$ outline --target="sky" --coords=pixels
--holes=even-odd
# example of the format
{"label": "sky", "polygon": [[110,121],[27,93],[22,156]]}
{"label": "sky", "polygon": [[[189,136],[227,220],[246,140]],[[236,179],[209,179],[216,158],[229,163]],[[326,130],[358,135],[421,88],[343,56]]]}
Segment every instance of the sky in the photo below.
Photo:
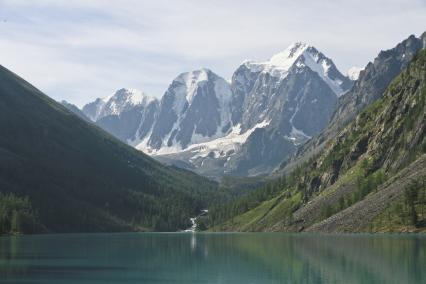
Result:
{"label": "sky", "polygon": [[294,42],[301,41],[314,46],[333,60],[343,74],[352,66],[363,67],[377,55],[380,50],[391,48],[411,34],[420,35],[426,30],[426,0],[265,0],[261,1],[241,0],[153,0],[149,1],[143,0],[0,0],[0,64],[16,73],[56,100],[66,100],[80,107],[98,97],[106,97],[121,88],[136,88],[150,95],[160,98],[174,78],[180,73],[201,68],[208,68],[226,79],[230,79],[234,70],[246,59],[265,61]]}

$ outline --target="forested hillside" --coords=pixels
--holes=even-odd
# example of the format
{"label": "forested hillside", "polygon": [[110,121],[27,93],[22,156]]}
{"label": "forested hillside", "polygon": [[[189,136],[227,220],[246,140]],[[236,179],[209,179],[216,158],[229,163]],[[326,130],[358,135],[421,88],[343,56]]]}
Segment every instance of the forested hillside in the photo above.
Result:
{"label": "forested hillside", "polygon": [[102,130],[81,119],[5,68],[0,68],[0,233],[65,232],[85,232],[147,230],[178,230],[190,226],[189,219],[216,197],[216,184],[190,172],[162,165],[140,152],[122,143]]}

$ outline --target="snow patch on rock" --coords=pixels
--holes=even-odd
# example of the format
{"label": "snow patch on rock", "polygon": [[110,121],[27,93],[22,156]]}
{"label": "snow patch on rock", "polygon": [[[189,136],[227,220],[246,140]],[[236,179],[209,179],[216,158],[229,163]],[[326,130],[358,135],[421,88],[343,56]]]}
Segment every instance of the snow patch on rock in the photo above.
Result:
{"label": "snow patch on rock", "polygon": [[126,89],[124,88],[117,91],[111,95],[103,98],[98,99],[94,102],[96,105],[96,110],[95,115],[90,117],[93,121],[97,121],[103,117],[110,115],[120,115],[124,111],[128,110],[133,107],[141,104],[145,106],[157,100],[155,98],[147,95],[141,91],[134,89]]}
{"label": "snow patch on rock", "polygon": [[354,66],[355,67],[351,67],[347,72],[347,74],[348,78],[349,78],[353,81],[357,80],[359,78],[360,72],[365,68],[362,68]]}
{"label": "snow patch on rock", "polygon": [[332,66],[332,61],[321,53],[314,47],[305,43],[298,42],[291,45],[286,49],[284,51],[272,56],[270,60],[265,62],[258,62],[246,60],[242,63],[252,72],[261,72],[268,73],[273,76],[282,79],[286,78],[293,66],[302,67],[307,67],[318,74],[330,87],[338,96],[342,95],[345,91],[342,87],[343,81],[329,76],[329,71]]}

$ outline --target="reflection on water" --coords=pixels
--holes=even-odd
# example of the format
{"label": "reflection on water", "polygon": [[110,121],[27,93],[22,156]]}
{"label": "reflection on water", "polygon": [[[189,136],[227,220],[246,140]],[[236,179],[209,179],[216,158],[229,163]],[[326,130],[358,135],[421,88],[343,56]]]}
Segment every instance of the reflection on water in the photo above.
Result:
{"label": "reflection on water", "polygon": [[12,237],[0,238],[0,283],[59,283],[234,283],[408,283],[426,283],[426,236],[378,235],[339,235],[275,234],[244,234],[140,233],[130,234],[89,234]]}

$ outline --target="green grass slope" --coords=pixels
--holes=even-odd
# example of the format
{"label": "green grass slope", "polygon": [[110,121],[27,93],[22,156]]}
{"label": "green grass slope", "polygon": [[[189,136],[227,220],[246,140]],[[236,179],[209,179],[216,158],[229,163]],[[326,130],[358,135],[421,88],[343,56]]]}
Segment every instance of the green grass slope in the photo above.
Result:
{"label": "green grass slope", "polygon": [[188,226],[188,219],[215,197],[216,184],[190,172],[162,165],[144,154],[122,143],[102,130],[81,119],[13,73],[0,66],[0,233],[21,232],[86,232],[136,230],[177,230]]}
{"label": "green grass slope", "polygon": [[269,198],[258,201],[255,197],[260,196],[263,189],[250,195],[254,198],[246,198],[212,210],[210,218],[210,225],[213,230],[252,231],[316,231],[325,232],[380,231],[425,231],[426,219],[425,209],[426,205],[425,157],[426,149],[426,50],[422,49],[415,57],[412,62],[389,86],[381,98],[362,112],[315,156],[291,173],[272,183]]}

